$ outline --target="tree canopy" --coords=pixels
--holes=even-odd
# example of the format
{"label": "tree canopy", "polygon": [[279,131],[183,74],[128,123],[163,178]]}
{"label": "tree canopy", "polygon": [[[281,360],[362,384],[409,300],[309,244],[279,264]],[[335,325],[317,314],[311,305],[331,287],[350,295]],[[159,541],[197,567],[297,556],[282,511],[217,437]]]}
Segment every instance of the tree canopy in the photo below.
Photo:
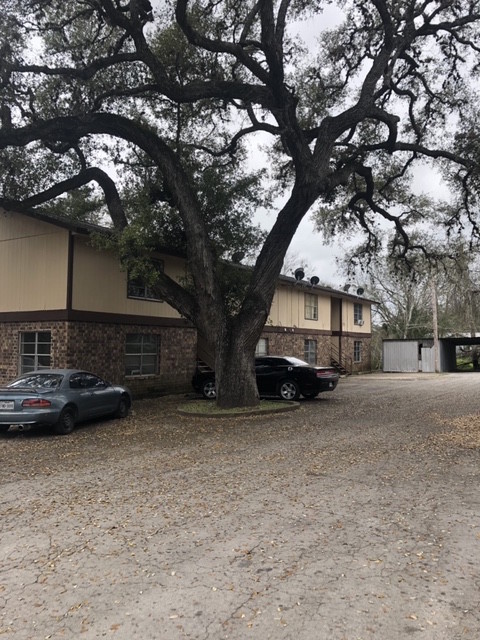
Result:
{"label": "tree canopy", "polygon": [[[266,319],[286,251],[302,218],[317,203],[330,231],[356,223],[367,233],[365,251],[377,250],[376,219],[384,219],[394,227],[392,250],[404,256],[425,249],[409,235],[409,224],[427,213],[411,188],[411,174],[420,162],[434,162],[459,196],[454,211],[440,222],[451,230],[468,225],[473,238],[477,237],[478,142],[476,136],[478,56],[480,44],[480,0],[337,0],[338,26],[327,29],[321,13],[331,0],[168,0],[152,5],[145,0],[6,0],[0,20],[0,159],[2,170],[0,205],[10,208],[36,207],[82,188],[89,201],[101,198],[119,238],[137,226],[139,243],[154,230],[160,240],[181,237],[190,267],[194,286],[184,287],[161,273],[158,284],[164,298],[195,324],[215,351],[219,404],[254,404],[257,398],[252,362],[255,346]],[[250,232],[251,247],[256,240],[247,219],[255,207],[270,203],[273,195],[279,203],[274,223],[260,248],[239,304],[227,304],[219,276],[219,260],[240,245],[239,240]],[[269,158],[267,171],[252,168],[252,149],[262,143]],[[317,37],[316,45],[307,48],[298,37],[298,28],[305,20]]]}

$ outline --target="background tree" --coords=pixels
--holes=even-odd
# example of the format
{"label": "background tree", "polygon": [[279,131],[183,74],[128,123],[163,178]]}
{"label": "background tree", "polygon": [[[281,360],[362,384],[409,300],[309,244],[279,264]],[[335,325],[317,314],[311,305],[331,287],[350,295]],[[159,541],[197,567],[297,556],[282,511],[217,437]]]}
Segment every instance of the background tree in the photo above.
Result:
{"label": "background tree", "polygon": [[[160,9],[143,0],[6,0],[1,18],[0,99],[3,207],[15,208],[37,206],[93,183],[89,201],[101,196],[115,231],[120,255],[143,259],[152,248],[146,237],[168,238],[179,230],[193,279],[186,287],[160,274],[157,284],[164,298],[196,326],[215,352],[218,400],[221,406],[252,405],[258,401],[253,365],[254,348],[265,323],[286,252],[299,223],[314,203],[321,203],[321,212],[329,229],[359,225],[366,232],[365,252],[374,252],[378,245],[378,217],[391,222],[396,233],[391,247],[403,258],[426,248],[409,237],[409,225],[428,214],[410,190],[410,176],[420,160],[436,161],[464,195],[476,188],[476,144],[465,144],[465,135],[475,123],[477,103],[470,74],[477,74],[476,57],[480,44],[480,0],[338,0],[341,25],[332,31],[322,30],[323,0],[181,0],[163,2]],[[266,198],[246,166],[248,142],[268,139],[274,195],[284,195],[275,220],[259,252],[249,278],[235,304],[225,298],[222,260],[237,240],[217,232],[216,215],[228,226],[241,202],[246,213],[250,196]],[[299,18],[318,28],[319,41],[315,52],[303,49],[294,28]],[[478,231],[472,199],[465,207],[465,196],[455,214],[441,224],[469,224],[474,237]]]}
{"label": "background tree", "polygon": [[408,264],[397,261],[385,250],[364,262],[359,262],[356,249],[343,259],[342,269],[346,278],[361,283],[367,289],[367,295],[375,301],[373,308],[373,347],[372,360],[375,367],[380,367],[382,358],[382,340],[387,339],[417,339],[433,337],[433,286],[438,307],[437,317],[439,337],[458,336],[475,336],[480,319],[480,307],[477,300],[480,290],[479,273],[479,254],[469,250],[468,243],[461,241],[446,243],[436,249],[430,245],[428,257],[417,256],[416,260]]}

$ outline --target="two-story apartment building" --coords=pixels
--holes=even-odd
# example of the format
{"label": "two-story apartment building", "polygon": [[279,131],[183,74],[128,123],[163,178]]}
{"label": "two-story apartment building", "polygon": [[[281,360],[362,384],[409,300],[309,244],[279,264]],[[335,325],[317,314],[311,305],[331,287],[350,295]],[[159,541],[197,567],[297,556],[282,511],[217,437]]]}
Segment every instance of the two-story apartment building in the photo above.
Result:
{"label": "two-story apartment building", "polygon": [[279,280],[267,322],[257,350],[262,353],[294,355],[312,364],[326,365],[335,364],[348,373],[355,373],[371,370],[371,300],[327,287],[310,284],[308,280],[299,281],[283,276]]}
{"label": "two-story apartment building", "polygon": [[[40,367],[77,367],[91,370],[113,381],[126,383],[137,393],[162,392],[188,388],[198,357],[204,357],[196,329],[142,282],[130,280],[113,253],[97,248],[91,240],[92,233],[103,230],[92,225],[35,213],[8,212],[0,210],[0,382],[6,382],[20,373]],[[334,360],[352,372],[370,369],[370,301],[347,293],[298,281],[294,278],[280,277],[270,314],[257,349],[259,353],[295,355],[316,364],[329,364]],[[156,257],[160,266],[171,276],[179,281],[186,277],[186,263],[183,257],[163,250]]]}

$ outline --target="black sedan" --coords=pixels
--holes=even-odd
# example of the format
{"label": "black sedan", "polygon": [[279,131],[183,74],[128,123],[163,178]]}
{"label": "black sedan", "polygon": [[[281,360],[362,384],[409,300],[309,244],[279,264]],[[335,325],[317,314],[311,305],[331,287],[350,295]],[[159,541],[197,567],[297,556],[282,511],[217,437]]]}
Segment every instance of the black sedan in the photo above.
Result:
{"label": "black sedan", "polygon": [[[258,391],[261,396],[279,396],[285,400],[295,400],[302,396],[307,399],[312,399],[322,392],[327,391],[333,391],[337,385],[339,379],[339,375],[336,369],[331,367],[312,366],[298,358],[287,356],[265,356],[255,358],[255,368]],[[194,389],[208,399],[216,398],[215,379],[214,371],[201,371],[197,369],[193,377],[192,382]]]}
{"label": "black sedan", "polygon": [[11,425],[53,425],[55,433],[63,435],[72,432],[76,423],[101,416],[113,415],[122,418],[127,416],[132,402],[131,392],[125,387],[113,385],[99,377],[86,371],[67,369],[45,369],[26,373],[0,389],[0,431],[8,430]]}

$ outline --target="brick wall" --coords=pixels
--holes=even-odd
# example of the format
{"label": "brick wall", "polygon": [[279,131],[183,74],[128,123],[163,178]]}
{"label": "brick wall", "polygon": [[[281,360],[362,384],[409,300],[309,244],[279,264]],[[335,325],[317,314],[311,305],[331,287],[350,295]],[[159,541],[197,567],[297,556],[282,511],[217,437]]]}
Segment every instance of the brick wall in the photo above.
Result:
{"label": "brick wall", "polygon": [[261,335],[268,340],[269,355],[287,355],[296,357],[305,360],[304,345],[305,340],[309,339],[317,341],[317,365],[322,366],[330,366],[330,351],[331,349],[330,336],[326,335],[312,334],[305,332],[301,332],[297,329],[293,332],[288,327],[286,331],[266,332]]}
{"label": "brick wall", "polygon": [[[0,383],[5,383],[18,375],[19,359],[19,333],[27,331],[50,331],[52,335],[52,367],[87,369],[113,382],[127,384],[137,396],[159,394],[191,390],[191,377],[195,367],[197,351],[197,339],[196,330],[192,328],[145,326],[71,322],[20,322],[16,323],[0,323]],[[159,337],[159,365],[158,375],[125,377],[124,364],[125,340],[128,333],[154,334]],[[296,331],[268,331],[261,335],[269,340],[269,354],[274,355],[291,355],[304,360],[304,341],[308,339],[317,340],[317,365],[330,365],[330,336]],[[362,340],[362,362],[353,364],[353,372],[371,371],[371,338],[342,336],[342,352],[353,362],[354,340]]]}
{"label": "brick wall", "polygon": [[19,369],[20,333],[34,331],[50,331],[52,335],[51,360],[52,367],[64,367],[67,344],[67,323],[63,322],[45,322],[41,323],[33,322],[21,322],[17,323],[0,323],[0,382],[4,383],[12,379],[18,375]]}
{"label": "brick wall", "polygon": [[[371,371],[371,337],[360,337],[342,336],[342,355],[350,359],[352,364],[352,372],[357,373]],[[362,343],[361,352],[361,362],[357,363],[353,362],[354,346],[354,341],[359,341]]]}
{"label": "brick wall", "polygon": [[[287,331],[266,331],[261,336],[268,339],[269,355],[287,355],[294,356],[301,359],[305,359],[304,350],[304,341],[308,339],[317,341],[317,366],[329,366],[331,363],[331,339],[329,335],[313,334],[287,328]],[[371,370],[371,337],[363,337],[342,336],[342,350],[343,362],[348,362],[348,366],[352,367],[352,373],[357,373]],[[358,340],[362,342],[362,360],[358,363],[353,363],[354,347],[354,342]]]}
{"label": "brick wall", "polygon": [[[52,335],[51,358],[51,366],[61,368],[79,368],[89,370],[113,382],[127,384],[136,396],[191,390],[191,378],[195,368],[197,340],[195,329],[187,328],[106,324],[82,322],[21,322],[17,323],[0,323],[0,383],[9,381],[18,375],[19,363],[19,336],[22,331],[50,331]],[[158,375],[125,377],[124,362],[126,333],[153,334],[159,336],[159,350]]]}
{"label": "brick wall", "polygon": [[[157,394],[178,391],[191,390],[191,379],[196,365],[196,348],[197,342],[195,329],[187,328],[86,323],[72,322],[69,326],[68,348],[67,359],[69,366],[76,366],[97,372],[107,379],[126,384],[131,388],[135,395]],[[159,346],[158,374],[153,376],[141,376],[125,377],[124,364],[126,335],[134,333],[158,336]]]}

